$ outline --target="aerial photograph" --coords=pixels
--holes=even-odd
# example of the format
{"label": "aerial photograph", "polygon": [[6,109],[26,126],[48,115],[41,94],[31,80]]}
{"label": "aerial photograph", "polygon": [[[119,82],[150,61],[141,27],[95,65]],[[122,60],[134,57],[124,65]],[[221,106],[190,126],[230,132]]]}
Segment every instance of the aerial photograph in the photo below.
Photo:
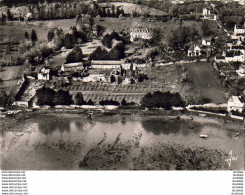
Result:
{"label": "aerial photograph", "polygon": [[61,0],[0,0],[0,143],[1,147],[0,158],[0,166],[2,170],[155,170],[244,170],[245,90],[245,8],[243,0]]}

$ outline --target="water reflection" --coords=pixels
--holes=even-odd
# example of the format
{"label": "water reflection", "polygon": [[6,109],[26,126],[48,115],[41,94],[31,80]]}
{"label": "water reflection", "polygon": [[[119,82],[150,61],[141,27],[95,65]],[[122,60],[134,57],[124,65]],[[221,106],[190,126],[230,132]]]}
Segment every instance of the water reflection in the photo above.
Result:
{"label": "water reflection", "polygon": [[65,131],[69,132],[70,130],[70,125],[71,121],[65,120],[54,120],[50,121],[46,120],[40,120],[38,124],[38,128],[40,132],[46,135],[52,134],[53,133],[57,130],[61,132],[65,132]]}
{"label": "water reflection", "polygon": [[144,120],[141,122],[142,126],[146,131],[151,132],[156,135],[165,134],[167,135],[171,133],[174,134],[182,133],[185,136],[190,135],[188,134],[193,133],[197,134],[201,132],[200,124],[192,122],[193,123],[186,122],[188,121],[178,120],[179,121],[173,120],[168,121],[157,119],[159,120],[156,119],[152,120]]}

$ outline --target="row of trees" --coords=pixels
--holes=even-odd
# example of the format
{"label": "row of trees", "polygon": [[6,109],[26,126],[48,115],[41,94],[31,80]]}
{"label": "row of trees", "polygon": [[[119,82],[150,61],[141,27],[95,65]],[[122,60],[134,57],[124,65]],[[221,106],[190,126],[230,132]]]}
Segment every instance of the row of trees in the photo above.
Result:
{"label": "row of trees", "polygon": [[67,55],[66,59],[66,63],[82,62],[83,60],[83,55],[82,51],[80,47],[77,46]]}
{"label": "row of trees", "polygon": [[68,91],[65,91],[61,89],[56,92],[55,90],[48,88],[45,87],[41,88],[36,91],[37,103],[39,105],[48,105],[52,106],[57,105],[69,105],[73,103],[72,97],[69,93]]}
{"label": "row of trees", "polygon": [[91,55],[90,53],[89,60],[119,60],[125,57],[125,51],[124,44],[120,42],[121,43],[119,43],[113,48],[108,52],[107,50],[100,48],[102,47],[97,47],[97,48]]}
{"label": "row of trees", "polygon": [[24,36],[26,40],[31,40],[34,44],[37,40],[38,42],[38,37],[36,32],[33,28],[30,35],[28,35],[30,34],[26,31],[24,35]]}
{"label": "row of trees", "polygon": [[185,104],[181,97],[179,93],[164,92],[157,91],[153,93],[148,93],[143,97],[141,101],[141,105],[144,107],[151,108],[155,107],[158,108],[163,108],[169,110],[170,110],[172,106],[184,106]]}

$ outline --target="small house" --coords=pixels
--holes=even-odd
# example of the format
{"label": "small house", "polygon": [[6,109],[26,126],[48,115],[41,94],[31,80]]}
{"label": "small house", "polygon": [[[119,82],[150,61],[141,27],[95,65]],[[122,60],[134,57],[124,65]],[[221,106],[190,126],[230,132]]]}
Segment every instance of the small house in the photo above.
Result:
{"label": "small house", "polygon": [[211,46],[212,45],[212,41],[211,38],[207,37],[203,37],[205,38],[202,38],[202,45],[205,46]]}
{"label": "small house", "polygon": [[50,67],[44,67],[38,72],[37,76],[39,81],[40,80],[50,80],[51,76],[51,71]]}
{"label": "small house", "polygon": [[236,112],[242,113],[242,112],[244,108],[244,98],[243,100],[241,96],[232,96],[228,101],[227,111],[229,112],[234,111],[238,111]]}
{"label": "small house", "polygon": [[194,45],[189,48],[188,51],[188,56],[191,57],[197,57],[201,55],[201,48],[197,45],[194,44]]}

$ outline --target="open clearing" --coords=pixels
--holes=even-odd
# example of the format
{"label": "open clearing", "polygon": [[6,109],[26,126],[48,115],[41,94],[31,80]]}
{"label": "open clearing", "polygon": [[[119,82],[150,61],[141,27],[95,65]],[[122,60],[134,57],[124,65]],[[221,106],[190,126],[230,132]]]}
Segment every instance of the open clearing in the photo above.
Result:
{"label": "open clearing", "polygon": [[224,94],[224,90],[223,90],[217,77],[213,71],[208,63],[195,63],[191,64],[186,64],[185,66],[197,90],[203,98],[209,98],[211,99],[213,103],[226,103],[227,101]]}
{"label": "open clearing", "polygon": [[26,31],[30,33],[31,33],[32,29],[35,29],[37,33],[38,37],[38,39],[42,41],[46,41],[47,39],[48,30],[52,28],[61,28],[65,31],[69,30],[70,27],[75,25],[75,19],[64,19],[62,20],[56,20],[38,21],[34,21],[30,22],[27,26],[24,22],[16,21],[12,21],[10,24],[6,25],[0,25],[0,30],[1,34],[0,41],[5,41],[3,40],[7,39],[11,40],[14,39],[18,41],[23,41],[24,39],[24,34]]}

